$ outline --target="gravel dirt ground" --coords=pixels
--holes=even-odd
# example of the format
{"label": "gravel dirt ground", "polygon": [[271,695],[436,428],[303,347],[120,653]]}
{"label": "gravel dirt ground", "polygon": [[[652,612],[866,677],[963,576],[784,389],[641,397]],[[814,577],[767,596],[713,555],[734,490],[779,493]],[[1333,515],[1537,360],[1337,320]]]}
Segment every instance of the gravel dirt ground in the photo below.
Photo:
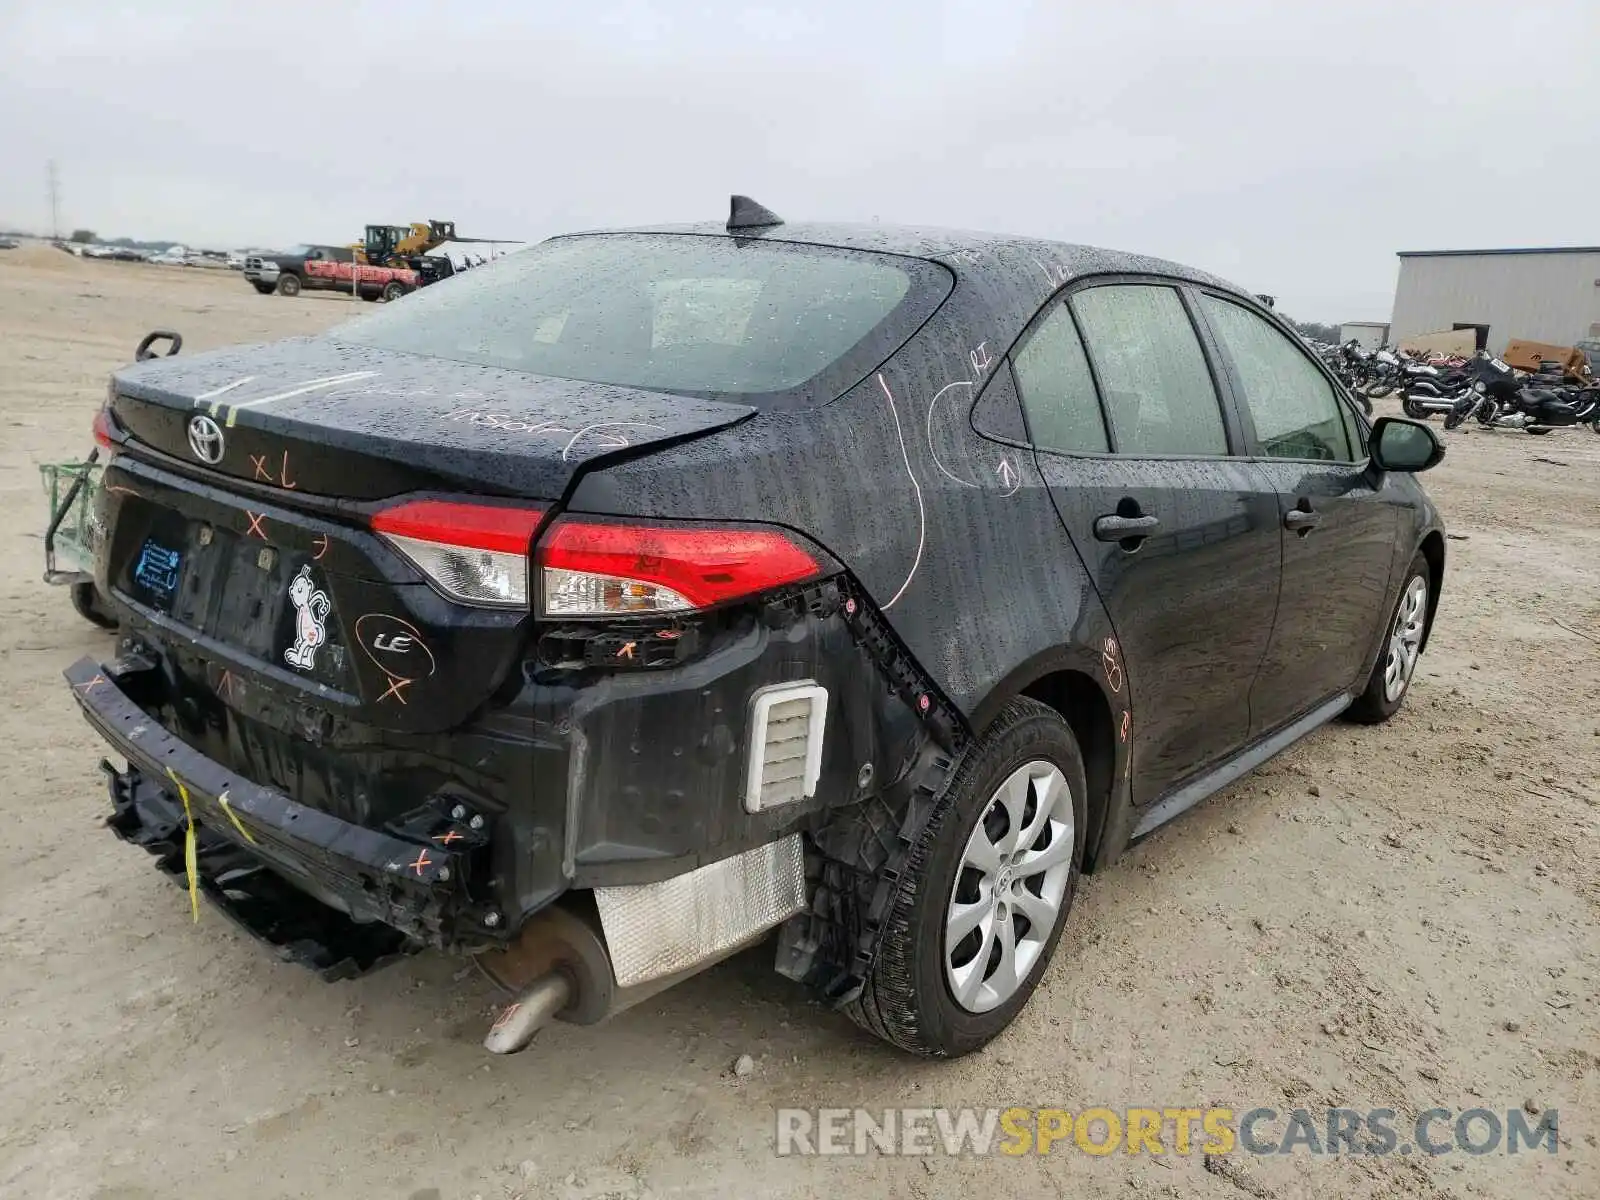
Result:
{"label": "gravel dirt ground", "polygon": [[[984,1053],[950,1064],[915,1062],[871,1040],[770,971],[770,950],[751,951],[599,1028],[553,1027],[520,1057],[491,1060],[478,1045],[497,995],[461,962],[425,955],[365,979],[330,985],[275,959],[211,910],[192,926],[183,892],[99,826],[108,805],[96,766],[104,749],[79,716],[59,672],[78,656],[112,649],[41,576],[45,508],[35,464],[81,456],[108,375],[150,327],[179,328],[185,351],[323,329],[361,307],[341,296],[259,297],[234,274],[84,261],[43,248],[0,254],[0,807],[11,848],[0,881],[0,1196],[148,1200],[167,1196],[460,1198],[705,1196],[950,1197],[1597,1197],[1600,1186],[1600,439],[1585,431],[1452,436],[1448,461],[1425,478],[1451,529],[1446,589],[1431,646],[1405,710],[1386,727],[1329,726],[1142,844],[1085,886],[1044,985],[1012,1030]],[[776,1106],[1171,1106],[1395,1108],[1404,1122],[1428,1107],[1511,1109],[1559,1109],[1557,1153],[1372,1157],[1084,1155],[1061,1142],[1047,1158],[775,1158]]]}

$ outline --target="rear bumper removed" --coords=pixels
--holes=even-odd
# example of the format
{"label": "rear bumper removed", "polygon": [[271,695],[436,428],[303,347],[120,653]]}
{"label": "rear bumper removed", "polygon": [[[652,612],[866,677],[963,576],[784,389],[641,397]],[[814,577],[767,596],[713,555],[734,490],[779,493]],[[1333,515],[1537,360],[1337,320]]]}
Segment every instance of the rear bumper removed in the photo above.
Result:
{"label": "rear bumper removed", "polygon": [[[186,814],[194,820],[198,888],[282,955],[335,977],[361,972],[421,946],[471,952],[535,1014],[564,1002],[563,1019],[587,1021],[701,968],[786,920],[777,969],[835,995],[860,976],[872,944],[870,913],[853,902],[811,908],[830,861],[863,886],[894,870],[895,856],[851,850],[859,809],[883,809],[897,826],[926,810],[927,763],[955,720],[930,695],[914,666],[864,607],[828,583],[698,631],[688,660],[647,658],[631,672],[597,671],[620,632],[557,629],[540,641],[517,692],[446,734],[414,734],[308,717],[262,684],[226,678],[226,649],[208,641],[146,640],[163,631],[137,619],[114,663],[83,659],[65,673],[85,717],[130,764],[111,775],[112,831],[154,853],[167,872],[184,879]],[[802,755],[787,752],[807,726],[825,741]],[[549,981],[550,969],[566,971],[568,987]]]}
{"label": "rear bumper removed", "polygon": [[173,736],[119,686],[125,674],[150,669],[146,662],[102,664],[85,657],[65,672],[85,717],[130,764],[124,773],[106,764],[113,811],[106,823],[117,835],[150,851],[170,873],[184,877],[185,806],[195,825],[199,885],[231,917],[289,957],[336,977],[371,969],[411,946],[444,941],[449,925],[467,917],[464,890],[472,853],[487,839],[446,812],[412,814],[405,825],[406,835],[366,829],[297,803],[271,789],[251,783]]}
{"label": "rear bumper removed", "polygon": [[611,1011],[615,1000],[656,990],[650,985],[693,973],[805,908],[806,885],[800,837],[792,833],[677,874],[647,869],[648,881],[592,887],[593,903],[579,902],[593,932],[579,936],[548,907],[504,929],[492,902],[491,863],[508,848],[488,845],[497,822],[445,800],[433,800],[378,831],[305,805],[247,779],[169,731],[157,717],[166,674],[153,659],[137,652],[106,665],[86,657],[65,672],[74,696],[91,725],[129,762],[124,772],[105,762],[112,809],[106,823],[117,836],[147,849],[179,884],[188,878],[184,840],[191,822],[195,831],[195,885],[228,916],[282,956],[334,979],[361,974],[425,946],[486,951],[507,965],[492,972],[514,990],[523,986],[530,945],[542,946],[534,959],[572,961],[584,965],[568,994],[584,1014]]}

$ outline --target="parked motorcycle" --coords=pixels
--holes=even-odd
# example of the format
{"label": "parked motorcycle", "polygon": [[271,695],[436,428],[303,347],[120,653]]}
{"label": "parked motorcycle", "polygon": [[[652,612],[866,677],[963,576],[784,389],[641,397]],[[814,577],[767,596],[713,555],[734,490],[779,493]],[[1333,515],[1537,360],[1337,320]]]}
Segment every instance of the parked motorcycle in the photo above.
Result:
{"label": "parked motorcycle", "polygon": [[1433,414],[1449,414],[1457,404],[1469,394],[1475,376],[1470,369],[1460,368],[1443,369],[1420,363],[1402,363],[1399,385],[1403,412],[1412,419],[1425,420]]}
{"label": "parked motorcycle", "polygon": [[1473,359],[1474,379],[1466,393],[1452,407],[1444,422],[1446,429],[1455,430],[1471,417],[1486,427],[1517,429],[1536,435],[1546,434],[1557,428],[1587,424],[1593,432],[1600,434],[1600,388],[1590,387],[1567,389],[1530,387],[1507,363],[1481,350]]}
{"label": "parked motorcycle", "polygon": [[1365,382],[1360,387],[1361,393],[1370,399],[1378,399],[1386,397],[1394,391],[1402,378],[1403,360],[1387,347],[1382,347],[1373,353],[1367,370]]}
{"label": "parked motorcycle", "polygon": [[1353,339],[1339,346],[1325,348],[1320,356],[1342,383],[1354,402],[1370,417],[1373,413],[1373,407],[1364,389],[1371,376],[1372,355]]}

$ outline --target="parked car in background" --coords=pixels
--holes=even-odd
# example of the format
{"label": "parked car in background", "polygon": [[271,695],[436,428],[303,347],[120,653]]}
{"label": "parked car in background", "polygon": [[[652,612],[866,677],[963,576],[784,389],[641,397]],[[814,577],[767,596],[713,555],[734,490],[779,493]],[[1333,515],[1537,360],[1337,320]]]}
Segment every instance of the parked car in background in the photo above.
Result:
{"label": "parked car in background", "polygon": [[10,250],[19,248],[20,243],[17,239],[8,237],[0,237],[0,250]]}
{"label": "parked car in background", "polygon": [[553,1016],[592,1023],[780,928],[775,963],[879,1036],[921,1055],[963,1055],[1014,1020],[1044,975],[1085,872],[1336,716],[1383,722],[1406,700],[1444,582],[1441,518],[1414,477],[1444,454],[1430,429],[1398,418],[1368,423],[1326,365],[1258,298],[1213,276],[1148,257],[1022,238],[886,226],[792,225],[738,196],[726,223],[558,237],[319,336],[141,363],[116,372],[96,428],[105,466],[97,581],[124,633],[115,657],[85,657],[66,672],[83,713],[128,765],[110,773],[111,826],[291,956],[345,975],[427,946],[473,956],[518,995],[486,1039],[491,1050],[517,1051]]}

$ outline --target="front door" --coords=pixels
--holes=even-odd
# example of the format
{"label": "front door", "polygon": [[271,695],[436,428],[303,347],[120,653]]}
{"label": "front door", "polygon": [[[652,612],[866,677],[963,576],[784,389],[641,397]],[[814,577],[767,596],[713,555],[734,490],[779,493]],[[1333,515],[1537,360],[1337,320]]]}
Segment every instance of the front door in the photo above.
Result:
{"label": "front door", "polygon": [[1276,490],[1282,527],[1283,573],[1276,624],[1250,699],[1254,732],[1261,734],[1364,682],[1391,602],[1390,579],[1398,521],[1398,511],[1380,495],[1380,482],[1368,465],[1362,427],[1341,391],[1296,341],[1262,316],[1228,298],[1206,294],[1199,305],[1226,364],[1251,449]]}
{"label": "front door", "polygon": [[1127,687],[1131,712],[1133,803],[1147,805],[1249,740],[1249,693],[1272,629],[1278,594],[1281,550],[1276,490],[1254,463],[1230,455],[1231,432],[1184,299],[1175,287],[1157,283],[1117,283],[1082,290],[1043,313],[1012,358],[1040,471],[1117,632],[1116,663],[1107,665],[1109,688]]}

